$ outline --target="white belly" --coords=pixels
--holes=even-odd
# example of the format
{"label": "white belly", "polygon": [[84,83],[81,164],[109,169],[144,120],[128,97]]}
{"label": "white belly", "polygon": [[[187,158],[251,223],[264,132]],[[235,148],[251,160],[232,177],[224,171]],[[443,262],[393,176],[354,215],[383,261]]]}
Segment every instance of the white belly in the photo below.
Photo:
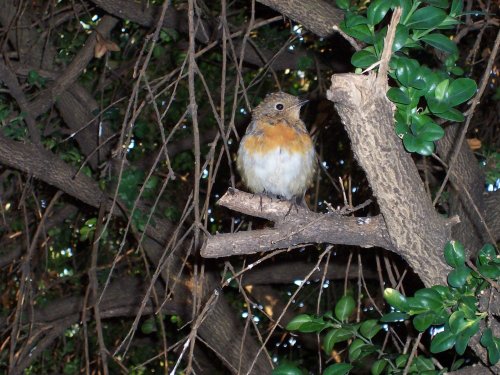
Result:
{"label": "white belly", "polygon": [[241,173],[245,183],[249,189],[256,193],[266,192],[272,194],[281,196],[287,199],[290,199],[295,196],[302,196],[307,188],[313,172],[314,153],[313,149],[304,154],[278,149],[264,153],[254,153],[250,154],[244,150],[240,148],[238,161]]}

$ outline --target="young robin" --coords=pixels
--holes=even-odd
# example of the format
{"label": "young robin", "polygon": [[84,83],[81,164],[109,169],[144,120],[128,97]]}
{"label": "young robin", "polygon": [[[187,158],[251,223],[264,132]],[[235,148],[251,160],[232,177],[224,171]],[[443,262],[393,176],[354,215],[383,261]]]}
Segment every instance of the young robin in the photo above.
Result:
{"label": "young robin", "polygon": [[254,193],[260,194],[264,193],[269,195],[287,199],[305,205],[303,201],[304,195],[312,179],[315,167],[315,152],[312,140],[304,124],[300,118],[300,108],[307,101],[301,101],[297,97],[281,92],[277,92],[268,95],[252,112],[252,120],[246,131],[245,135],[242,139],[238,151],[237,166],[245,185]]}

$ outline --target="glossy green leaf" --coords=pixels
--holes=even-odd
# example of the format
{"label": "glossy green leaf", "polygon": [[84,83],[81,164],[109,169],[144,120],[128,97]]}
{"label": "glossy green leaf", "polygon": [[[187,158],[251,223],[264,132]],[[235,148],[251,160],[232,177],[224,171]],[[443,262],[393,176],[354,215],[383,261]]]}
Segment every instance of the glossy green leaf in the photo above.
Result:
{"label": "glossy green leaf", "polygon": [[481,249],[478,254],[478,265],[486,265],[492,263],[496,263],[496,264],[500,263],[500,259],[497,256],[496,251],[493,245],[489,244],[485,244]]}
{"label": "glossy green leaf", "polygon": [[368,22],[367,18],[357,14],[348,14],[350,15],[346,16],[345,21],[347,27],[351,28],[355,26],[362,25],[366,25],[369,23]]}
{"label": "glossy green leaf", "polygon": [[444,35],[436,33],[428,34],[419,39],[432,46],[449,54],[458,53],[458,49],[455,43]]}
{"label": "glossy green leaf", "polygon": [[345,295],[338,301],[335,307],[335,316],[341,321],[347,321],[347,320],[354,310],[354,309],[356,305],[355,301],[353,297],[349,295]]}
{"label": "glossy green leaf", "polygon": [[345,10],[349,9],[350,4],[350,0],[336,0],[336,4],[339,9]]}
{"label": "glossy green leaf", "polygon": [[421,123],[413,121],[412,120],[412,124],[411,128],[412,132],[419,140],[424,141],[432,142],[440,139],[444,136],[444,132],[443,128],[436,123],[432,121],[425,123]]}
{"label": "glossy green leaf", "polygon": [[445,101],[444,100],[440,101],[431,96],[432,97],[426,97],[429,110],[434,114],[438,116],[442,113],[444,113],[450,110],[451,108],[449,104]]}
{"label": "glossy green leaf", "polygon": [[378,375],[382,374],[387,365],[387,360],[385,359],[381,359],[374,362],[371,367],[371,374],[374,375]]}
{"label": "glossy green leaf", "polygon": [[387,303],[401,311],[406,311],[408,307],[408,305],[406,297],[401,294],[400,292],[394,289],[390,288],[386,288],[384,291],[384,299],[385,299]]}
{"label": "glossy green leaf", "polygon": [[413,324],[415,328],[416,329],[421,332],[423,332],[429,328],[433,323],[436,316],[436,314],[432,311],[428,311],[421,314],[416,315],[413,320]]}
{"label": "glossy green leaf", "polygon": [[452,286],[456,288],[458,288],[462,287],[465,283],[467,278],[470,274],[471,272],[470,268],[463,266],[459,267],[458,267],[450,272],[447,279],[448,279],[448,283]]}
{"label": "glossy green leaf", "polygon": [[409,32],[407,27],[401,24],[398,24],[396,31],[395,38],[392,47],[392,52],[396,52],[405,47],[408,41],[409,36]]}
{"label": "glossy green leaf", "polygon": [[285,363],[280,365],[274,369],[273,368],[272,375],[303,375],[304,373],[301,369],[294,365],[289,363]]}
{"label": "glossy green leaf", "polygon": [[436,113],[436,117],[437,116],[444,119],[456,122],[461,122],[465,120],[464,116],[461,112],[454,108],[449,108],[446,112]]}
{"label": "glossy green leaf", "polygon": [[468,100],[476,93],[477,89],[477,85],[475,81],[471,79],[467,78],[458,78],[451,83],[448,88],[447,93],[446,100],[451,106],[455,106],[460,104]]}
{"label": "glossy green leaf", "polygon": [[412,15],[406,24],[409,27],[415,29],[429,29],[434,28],[440,25],[442,21],[446,20],[447,14],[443,10],[432,6],[428,6],[419,9]]}
{"label": "glossy green leaf", "polygon": [[431,288],[424,288],[415,292],[415,298],[418,298],[424,301],[425,305],[429,307],[431,309],[435,311],[443,307],[443,300],[440,294],[435,290]]}
{"label": "glossy green leaf", "polygon": [[377,0],[370,2],[367,11],[367,16],[368,20],[371,25],[377,25],[385,16],[392,5],[392,1],[382,0]]}
{"label": "glossy green leaf", "polygon": [[394,0],[394,4],[402,8],[401,22],[400,20],[401,24],[406,24],[406,19],[408,16],[412,8],[412,5],[413,1],[411,0]]}
{"label": "glossy green leaf", "polygon": [[347,27],[343,21],[340,26],[343,31],[347,34],[368,44],[372,44],[373,40],[373,36],[368,26],[364,24],[360,24],[352,27]]}
{"label": "glossy green leaf", "polygon": [[468,296],[462,296],[460,301],[458,305],[458,309],[463,312],[468,319],[474,319],[476,318],[477,306],[476,307],[477,300],[476,298],[471,296],[467,297]]}
{"label": "glossy green leaf", "polygon": [[450,7],[450,15],[452,16],[456,16],[461,14],[463,9],[463,0],[453,0]]}
{"label": "glossy green leaf", "polygon": [[395,87],[388,89],[387,95],[388,99],[393,102],[396,103],[404,104],[405,105],[410,104],[411,100],[407,93],[403,92],[400,88],[393,88]]}
{"label": "glossy green leaf", "polygon": [[368,51],[364,49],[364,50],[357,51],[351,58],[351,64],[356,67],[362,68],[366,68],[372,65],[378,61],[378,59],[376,55],[372,52]]}
{"label": "glossy green leaf", "polygon": [[450,329],[454,334],[458,334],[465,330],[468,326],[467,322],[465,318],[465,314],[461,311],[456,311],[450,316],[449,321],[449,325]]}
{"label": "glossy green leaf", "polygon": [[408,124],[396,120],[395,129],[396,134],[401,138],[410,131]]}
{"label": "glossy green leaf", "polygon": [[480,341],[481,344],[486,347],[493,344],[493,334],[491,328],[486,328],[483,332]]}
{"label": "glossy green leaf", "polygon": [[433,142],[426,141],[419,138],[411,134],[406,134],[403,138],[403,143],[405,147],[408,152],[415,152],[421,155],[428,156],[432,154],[435,150],[435,146]]}
{"label": "glossy green leaf", "polygon": [[286,329],[290,331],[297,330],[304,324],[313,321],[314,317],[308,314],[300,314],[295,317],[287,324]]}
{"label": "glossy green leaf", "polygon": [[500,359],[500,342],[498,339],[494,339],[494,345],[491,345],[487,347],[488,355],[489,362],[493,365],[497,363]]}
{"label": "glossy green leaf", "polygon": [[325,370],[324,369],[323,375],[343,375],[348,374],[353,367],[352,365],[345,363],[339,363],[328,366]]}
{"label": "glossy green leaf", "polygon": [[409,356],[408,354],[402,354],[397,357],[396,356],[395,364],[397,368],[401,368],[405,367],[408,360]]}
{"label": "glossy green leaf", "polygon": [[382,328],[378,321],[374,319],[370,319],[363,322],[360,327],[359,331],[364,337],[368,339],[372,339]]}
{"label": "glossy green leaf", "polygon": [[299,332],[308,333],[319,332],[325,328],[327,327],[327,323],[321,318],[314,318],[312,321],[301,324],[299,328],[297,329]]}
{"label": "glossy green leaf", "polygon": [[432,353],[439,353],[448,350],[453,347],[456,341],[456,337],[450,330],[446,330],[439,333],[432,339],[430,349]]}
{"label": "glossy green leaf", "polygon": [[351,330],[343,328],[338,328],[336,329],[332,329],[328,331],[323,340],[323,345],[325,351],[329,356],[335,344],[341,342],[346,341],[353,337],[355,333]]}
{"label": "glossy green leaf", "polygon": [[441,285],[435,285],[431,287],[434,290],[438,293],[439,293],[442,299],[442,300],[451,299],[452,297],[452,295],[449,289],[449,287]]}
{"label": "glossy green leaf", "polygon": [[436,7],[445,9],[448,8],[448,0],[426,0],[426,4],[427,2],[428,4]]}
{"label": "glossy green leaf", "polygon": [[420,66],[417,60],[413,59],[410,59],[402,57],[397,60],[395,64],[396,76],[401,85],[408,87],[417,77],[417,73]]}
{"label": "glossy green leaf", "polygon": [[409,318],[409,315],[405,313],[401,312],[392,312],[384,315],[380,318],[380,321],[383,322],[387,323],[394,322],[401,322]]}
{"label": "glossy green leaf", "polygon": [[348,357],[351,362],[362,358],[375,351],[376,351],[376,347],[375,346],[370,344],[366,344],[362,339],[356,338],[350,345],[348,351],[349,352]]}
{"label": "glossy green leaf", "polygon": [[452,240],[448,242],[445,246],[444,251],[444,256],[447,264],[454,268],[456,268],[465,265],[465,250],[463,246],[460,242]]}
{"label": "glossy green leaf", "polygon": [[481,275],[488,278],[492,279],[496,279],[500,277],[500,265],[496,264],[492,264],[490,265],[482,265],[478,266],[478,270]]}
{"label": "glossy green leaf", "polygon": [[449,79],[445,79],[440,82],[437,85],[434,91],[434,96],[437,101],[444,101],[447,96],[448,89],[449,85]]}
{"label": "glossy green leaf", "polygon": [[419,374],[427,374],[429,370],[430,371],[434,370],[435,368],[434,362],[433,362],[431,358],[427,358],[421,355],[414,357],[414,362],[418,371]]}

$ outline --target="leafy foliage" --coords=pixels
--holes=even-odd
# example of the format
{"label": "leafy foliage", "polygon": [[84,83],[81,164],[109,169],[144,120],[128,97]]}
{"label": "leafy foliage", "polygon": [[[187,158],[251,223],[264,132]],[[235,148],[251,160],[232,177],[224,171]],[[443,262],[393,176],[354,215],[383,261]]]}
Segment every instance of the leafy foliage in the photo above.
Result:
{"label": "leafy foliage", "polygon": [[[389,64],[390,70],[389,74],[397,86],[389,89],[386,96],[396,105],[395,122],[395,131],[402,140],[407,151],[425,155],[431,155],[435,149],[434,142],[443,137],[444,131],[438,123],[438,118],[451,121],[460,122],[464,120],[464,116],[456,107],[470,99],[475,93],[477,89],[475,81],[469,78],[460,77],[464,72],[456,63],[459,56],[456,44],[448,37],[440,32],[457,26],[463,9],[463,2],[459,0],[447,1],[391,0],[374,0],[365,10],[352,5],[347,1],[337,1],[337,5],[346,11],[345,19],[341,25],[342,30],[349,35],[367,44],[367,46],[353,55],[351,61],[357,69],[372,68],[381,59],[387,28],[382,22],[390,10],[400,6],[402,10],[401,20],[397,27],[392,50],[393,54]],[[445,56],[437,69],[432,70],[426,65],[410,57],[414,52],[422,49],[427,45],[432,47]]]}

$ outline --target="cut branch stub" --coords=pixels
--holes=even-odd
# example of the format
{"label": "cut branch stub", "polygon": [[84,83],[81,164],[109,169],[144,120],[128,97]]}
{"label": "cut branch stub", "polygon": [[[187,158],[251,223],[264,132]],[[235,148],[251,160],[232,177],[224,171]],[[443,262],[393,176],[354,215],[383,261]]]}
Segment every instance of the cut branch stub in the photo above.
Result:
{"label": "cut branch stub", "polygon": [[376,197],[392,243],[396,252],[406,260],[427,286],[439,283],[445,283],[448,267],[444,262],[442,254],[445,243],[450,239],[450,229],[448,223],[436,213],[410,154],[405,151],[393,128],[393,107],[387,98],[383,87],[379,86],[375,75],[340,74],[332,76],[332,84],[327,96],[335,105],[350,138],[353,152],[357,160],[366,173],[369,182]]}

